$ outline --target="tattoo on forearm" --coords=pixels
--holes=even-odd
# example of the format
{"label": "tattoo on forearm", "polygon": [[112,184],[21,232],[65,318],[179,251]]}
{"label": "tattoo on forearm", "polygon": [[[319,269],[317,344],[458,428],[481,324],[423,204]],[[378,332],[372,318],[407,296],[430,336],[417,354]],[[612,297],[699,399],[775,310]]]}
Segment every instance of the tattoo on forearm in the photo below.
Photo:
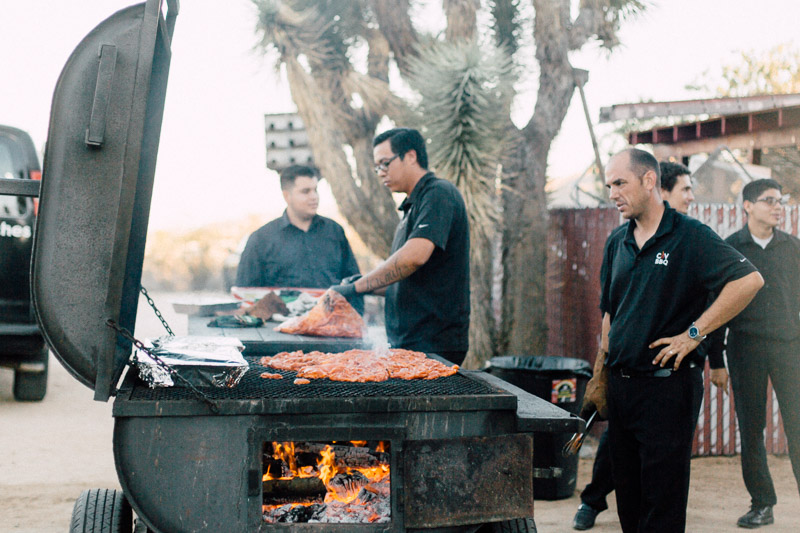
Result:
{"label": "tattoo on forearm", "polygon": [[391,264],[387,264],[385,272],[378,274],[377,279],[372,279],[368,278],[366,281],[367,285],[367,292],[369,292],[391,285],[391,284],[403,279],[412,273],[414,269],[400,265],[397,258],[394,258]]}

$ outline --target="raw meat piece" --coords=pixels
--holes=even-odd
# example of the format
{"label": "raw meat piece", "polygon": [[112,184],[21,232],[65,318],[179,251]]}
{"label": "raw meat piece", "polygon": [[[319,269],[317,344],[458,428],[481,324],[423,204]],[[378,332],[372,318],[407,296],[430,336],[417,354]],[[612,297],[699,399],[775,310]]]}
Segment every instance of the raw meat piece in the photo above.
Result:
{"label": "raw meat piece", "polygon": [[301,350],[290,352],[281,352],[271,357],[263,357],[258,362],[263,366],[268,366],[276,369],[297,371],[304,366],[314,363],[319,355],[324,355],[323,352],[313,351],[306,354]]}
{"label": "raw meat piece", "polygon": [[296,378],[293,383],[297,385],[302,385],[311,383],[309,379],[301,378]]}
{"label": "raw meat piece", "polygon": [[340,353],[324,353],[317,351],[306,353],[300,350],[292,352],[282,352],[270,357],[264,357],[259,361],[261,365],[284,370],[292,370],[297,372],[298,377],[314,379],[328,378],[333,381],[356,382],[381,382],[392,378],[408,380],[415,379],[435,379],[455,374],[460,369],[457,365],[449,366],[427,357],[424,353],[401,349],[392,349],[385,353],[378,353],[373,350],[351,350]]}
{"label": "raw meat piece", "polygon": [[274,329],[277,331],[292,334],[317,336],[362,338],[366,330],[366,325],[363,319],[344,297],[329,288],[320,298],[316,305],[304,315],[290,319]]}
{"label": "raw meat piece", "polygon": [[283,378],[282,374],[265,372],[261,374],[260,373],[260,377],[266,379],[283,379]]}
{"label": "raw meat piece", "polygon": [[288,314],[289,310],[280,297],[274,292],[269,292],[261,298],[250,308],[246,310],[246,314],[260,318],[265,321],[271,320],[272,316],[277,313],[284,315]]}
{"label": "raw meat piece", "polygon": [[328,378],[334,381],[356,382],[383,381],[389,379],[389,374],[385,366],[374,357],[374,353],[366,350],[352,350],[338,354],[322,354],[313,364],[302,367],[298,372],[298,376],[317,379]]}

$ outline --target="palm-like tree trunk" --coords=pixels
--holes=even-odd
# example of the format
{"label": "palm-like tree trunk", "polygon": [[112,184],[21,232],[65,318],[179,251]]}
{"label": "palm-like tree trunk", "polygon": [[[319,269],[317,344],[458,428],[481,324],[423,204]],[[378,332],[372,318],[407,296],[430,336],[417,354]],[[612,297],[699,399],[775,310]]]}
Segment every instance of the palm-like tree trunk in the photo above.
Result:
{"label": "palm-like tree trunk", "polygon": [[[341,3],[331,0],[252,0],[259,7],[259,28],[264,34],[263,45],[274,46],[288,71],[293,98],[307,128],[314,158],[331,187],[341,211],[369,247],[379,256],[387,256],[398,217],[392,196],[372,172],[372,139],[381,117],[399,118],[412,116],[389,90],[389,62],[392,57],[404,79],[412,79],[423,49],[419,44],[442,41],[420,37],[410,15],[413,0],[350,0]],[[540,78],[534,115],[522,130],[512,126],[507,98],[498,98],[492,110],[503,115],[492,120],[508,132],[502,141],[502,218],[502,261],[503,267],[502,324],[497,345],[493,340],[493,316],[491,310],[491,242],[498,227],[497,218],[475,216],[481,204],[463,182],[486,180],[487,173],[472,162],[464,160],[441,173],[461,186],[472,218],[472,320],[470,336],[473,349],[467,362],[474,367],[498,350],[504,353],[541,353],[546,345],[545,271],[547,216],[544,188],[550,147],[566,115],[576,85],[567,55],[595,37],[610,49],[617,44],[616,36],[621,16],[643,10],[644,0],[580,0],[577,18],[571,19],[570,0],[531,0],[535,11],[534,36]],[[445,42],[476,43],[479,0],[441,0],[447,20]],[[519,0],[490,0],[495,23],[495,42],[508,53],[518,55],[531,48],[521,46]],[[367,74],[359,72],[351,50],[367,43]],[[446,126],[430,137],[433,144],[456,136]],[[423,116],[423,128],[439,116]],[[459,139],[458,151],[469,147],[469,142]],[[458,96],[468,103],[475,92]],[[352,159],[348,159],[347,147],[352,148]],[[476,122],[477,114],[464,123]],[[509,92],[514,82],[506,80]]]}

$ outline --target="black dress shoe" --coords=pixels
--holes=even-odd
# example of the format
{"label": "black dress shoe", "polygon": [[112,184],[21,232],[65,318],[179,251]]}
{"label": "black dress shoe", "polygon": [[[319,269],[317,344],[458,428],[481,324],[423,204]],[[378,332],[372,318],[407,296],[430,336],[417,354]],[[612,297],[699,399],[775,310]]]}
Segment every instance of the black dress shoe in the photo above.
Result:
{"label": "black dress shoe", "polygon": [[596,517],[600,511],[598,511],[586,504],[581,504],[576,513],[573,522],[573,529],[578,530],[586,530],[590,529],[594,526]]}
{"label": "black dress shoe", "polygon": [[774,519],[772,510],[772,506],[757,506],[753,505],[748,513],[739,518],[737,525],[742,528],[753,529],[766,525],[774,523]]}

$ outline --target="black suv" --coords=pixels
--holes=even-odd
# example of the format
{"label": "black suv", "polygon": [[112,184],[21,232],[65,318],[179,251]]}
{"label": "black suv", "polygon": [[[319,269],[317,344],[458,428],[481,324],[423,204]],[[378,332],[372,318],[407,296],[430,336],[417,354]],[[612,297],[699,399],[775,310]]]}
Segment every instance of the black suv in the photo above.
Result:
{"label": "black suv", "polygon": [[[37,204],[35,200],[26,197],[0,195],[0,366],[14,368],[14,380],[13,393],[16,400],[37,401],[44,399],[47,383],[48,349],[36,324],[30,296],[30,263]],[[41,170],[33,142],[27,132],[0,124],[0,178],[17,179],[41,179]]]}

